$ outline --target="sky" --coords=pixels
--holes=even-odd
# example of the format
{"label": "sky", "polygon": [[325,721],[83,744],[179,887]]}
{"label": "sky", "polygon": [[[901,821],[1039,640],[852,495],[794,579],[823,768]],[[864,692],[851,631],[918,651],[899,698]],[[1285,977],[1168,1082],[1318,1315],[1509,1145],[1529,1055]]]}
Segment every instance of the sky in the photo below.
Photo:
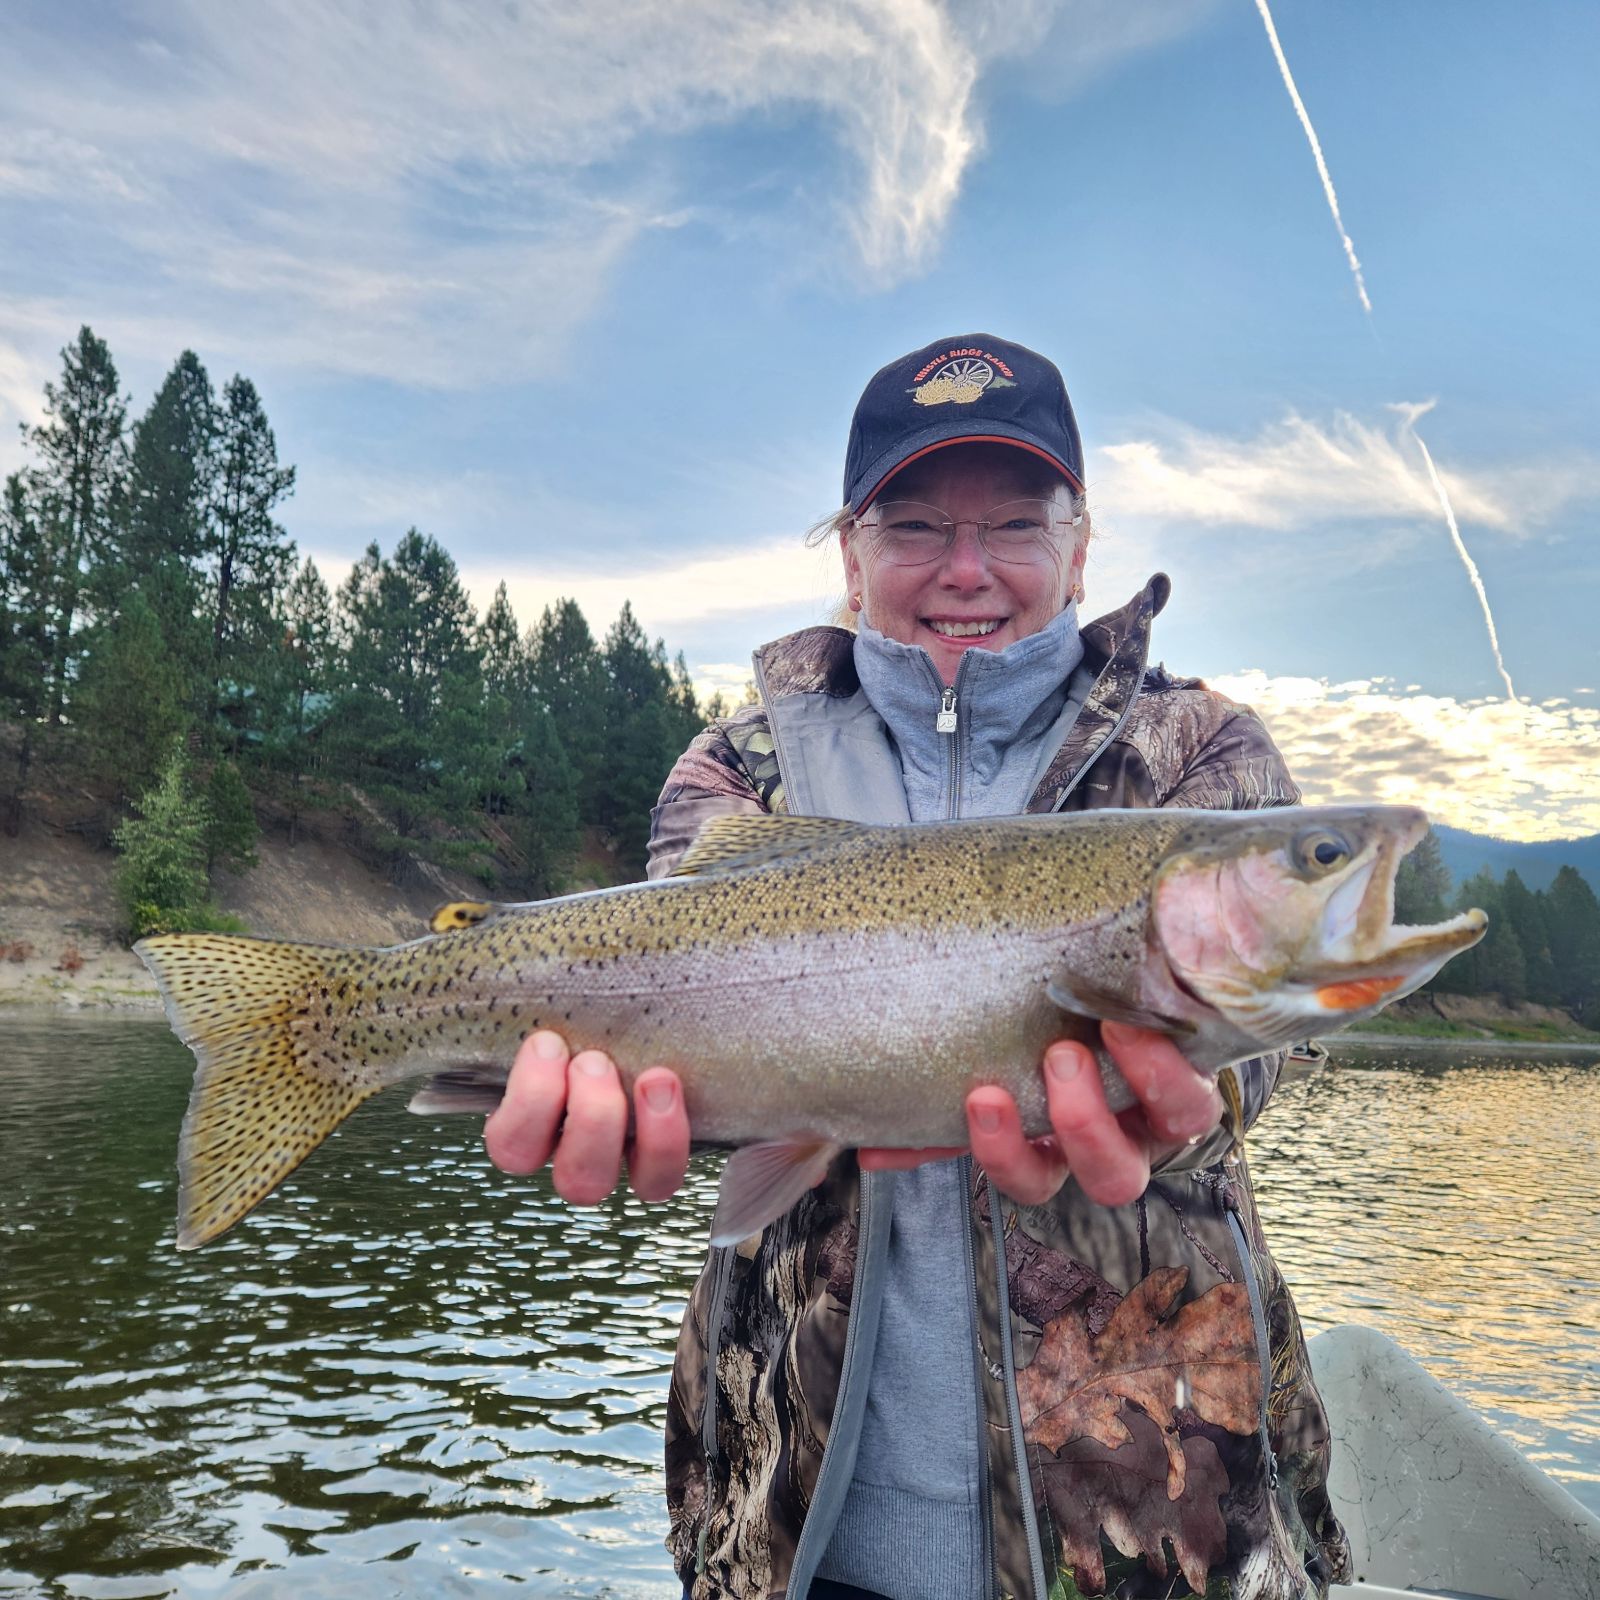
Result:
{"label": "sky", "polygon": [[[281,520],[335,584],[371,540],[388,549],[413,524],[449,549],[480,609],[503,579],[522,623],[571,594],[601,632],[625,600],[708,689],[742,687],[756,644],[832,617],[843,593],[836,553],[805,548],[804,529],[838,507],[848,418],[865,380],[886,361],[945,336],[987,332],[1041,349],[1063,368],[1084,435],[1093,526],[1086,615],[1118,607],[1157,569],[1175,581],[1153,654],[1263,713],[1310,799],[1418,802],[1452,825],[1528,840],[1600,832],[1599,320],[1597,10],[1589,0],[1405,0],[1361,6],[1277,0],[1270,13],[1335,189],[1348,252],[1254,0],[264,0],[243,8],[175,0],[82,6],[13,0],[0,67],[0,472],[25,460],[22,436],[80,323],[107,339],[137,415],[182,349],[195,349],[219,386],[236,371],[254,379],[298,484]],[[1427,468],[1427,447],[1495,621],[1502,663]]]}

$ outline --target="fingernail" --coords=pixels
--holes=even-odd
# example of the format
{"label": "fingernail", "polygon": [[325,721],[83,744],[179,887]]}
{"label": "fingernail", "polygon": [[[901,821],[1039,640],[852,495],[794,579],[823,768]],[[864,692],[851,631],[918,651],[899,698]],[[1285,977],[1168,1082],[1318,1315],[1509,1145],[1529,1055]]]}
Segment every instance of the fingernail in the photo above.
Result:
{"label": "fingernail", "polygon": [[667,1078],[652,1081],[641,1086],[640,1093],[647,1108],[656,1112],[664,1112],[671,1109],[676,1097],[674,1084]]}
{"label": "fingernail", "polygon": [[566,1053],[565,1041],[557,1034],[549,1031],[540,1031],[533,1036],[531,1043],[533,1053],[537,1058],[548,1060],[560,1058]]}
{"label": "fingernail", "polygon": [[985,1133],[994,1133],[999,1130],[1001,1122],[1000,1112],[992,1106],[979,1106],[972,1109],[973,1119],[979,1130]]}
{"label": "fingernail", "polygon": [[584,1053],[575,1058],[572,1064],[575,1070],[588,1077],[597,1078],[609,1076],[614,1069],[608,1059],[603,1055],[596,1053]]}
{"label": "fingernail", "polygon": [[1051,1075],[1057,1082],[1068,1083],[1076,1079],[1081,1069],[1081,1062],[1077,1051],[1070,1049],[1054,1050],[1047,1054],[1046,1061],[1047,1067]]}

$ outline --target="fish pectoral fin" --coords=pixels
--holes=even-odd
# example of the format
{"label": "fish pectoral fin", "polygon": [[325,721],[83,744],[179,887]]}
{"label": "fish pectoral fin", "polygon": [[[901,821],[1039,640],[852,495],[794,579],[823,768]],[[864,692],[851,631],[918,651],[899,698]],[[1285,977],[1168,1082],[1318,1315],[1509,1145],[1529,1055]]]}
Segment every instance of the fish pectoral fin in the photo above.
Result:
{"label": "fish pectoral fin", "polygon": [[1151,1030],[1179,1039],[1191,1037],[1196,1030],[1189,1023],[1157,1013],[1071,974],[1063,974],[1048,982],[1046,992],[1051,1001],[1064,1011],[1096,1021],[1112,1021]]}
{"label": "fish pectoral fin", "polygon": [[503,1066],[484,1065],[453,1068],[435,1074],[413,1094],[407,1105],[408,1111],[421,1115],[461,1113],[491,1113],[498,1108],[504,1095],[509,1070]]}
{"label": "fish pectoral fin", "polygon": [[823,1177],[843,1146],[815,1137],[797,1136],[747,1145],[733,1152],[725,1166],[711,1232],[712,1246],[729,1246],[755,1233],[790,1209]]}
{"label": "fish pectoral fin", "polygon": [[507,908],[499,903],[483,901],[452,901],[439,906],[429,917],[428,926],[433,933],[440,934],[467,928],[491,919]]}
{"label": "fish pectoral fin", "polygon": [[865,825],[831,818],[750,813],[714,817],[701,828],[670,876],[691,876],[717,870],[732,870],[795,858],[867,831]]}

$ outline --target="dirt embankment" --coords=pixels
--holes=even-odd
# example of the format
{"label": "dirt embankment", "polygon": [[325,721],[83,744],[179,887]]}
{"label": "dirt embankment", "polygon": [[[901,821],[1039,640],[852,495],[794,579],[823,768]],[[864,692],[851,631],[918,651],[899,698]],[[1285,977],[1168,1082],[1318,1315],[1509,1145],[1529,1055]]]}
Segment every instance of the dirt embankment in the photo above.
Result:
{"label": "dirt embankment", "polygon": [[[159,996],[142,964],[122,943],[119,908],[113,887],[114,853],[35,807],[29,809],[19,836],[0,839],[0,1005],[159,1009]],[[343,818],[330,814],[313,817],[292,847],[282,821],[264,816],[258,867],[238,876],[219,870],[212,889],[219,908],[242,919],[253,934],[343,944],[391,944],[425,932],[427,915],[444,900],[482,895],[469,880],[423,863],[408,863],[395,879],[366,867],[343,837]]]}
{"label": "dirt embankment", "polygon": [[1403,998],[1354,1030],[1358,1034],[1380,1035],[1389,1032],[1451,1033],[1464,1037],[1593,1041],[1598,1036],[1581,1027],[1571,1014],[1559,1008],[1528,1002],[1510,1004],[1494,996],[1478,996],[1425,992]]}

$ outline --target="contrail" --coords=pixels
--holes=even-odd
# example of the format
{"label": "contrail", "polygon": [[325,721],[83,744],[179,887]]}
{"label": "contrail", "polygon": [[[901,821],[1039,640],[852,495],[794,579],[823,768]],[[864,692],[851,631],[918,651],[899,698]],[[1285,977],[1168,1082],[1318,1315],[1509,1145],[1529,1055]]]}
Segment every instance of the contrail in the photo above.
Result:
{"label": "contrail", "polygon": [[1343,223],[1336,192],[1315,131],[1288,65],[1266,0],[1255,0],[1261,16],[1282,77],[1311,148],[1332,217],[1340,236],[1362,306],[1370,317],[1373,310],[1353,242]]}
{"label": "contrail", "polygon": [[[1291,73],[1266,0],[1255,0],[1281,75],[1310,146],[1335,226],[1338,230],[1363,309],[1371,320],[1372,307],[1353,242],[1344,226],[1335,189],[1314,128]],[[1452,539],[1480,602],[1497,668],[1513,701],[1517,698],[1501,654],[1497,631],[1481,576],[1461,538],[1449,497],[1428,449],[1416,425],[1416,419],[1426,408],[1397,407],[1407,415],[1407,426],[1419,448],[1442,509]]]}
{"label": "contrail", "polygon": [[1477,567],[1462,541],[1449,497],[1426,444],[1415,427],[1415,414],[1408,419],[1408,426],[1420,451],[1441,506],[1456,549],[1466,569],[1482,609],[1496,666],[1505,684],[1508,697],[1515,702],[1517,696],[1502,656],[1496,628],[1485,589]]}

